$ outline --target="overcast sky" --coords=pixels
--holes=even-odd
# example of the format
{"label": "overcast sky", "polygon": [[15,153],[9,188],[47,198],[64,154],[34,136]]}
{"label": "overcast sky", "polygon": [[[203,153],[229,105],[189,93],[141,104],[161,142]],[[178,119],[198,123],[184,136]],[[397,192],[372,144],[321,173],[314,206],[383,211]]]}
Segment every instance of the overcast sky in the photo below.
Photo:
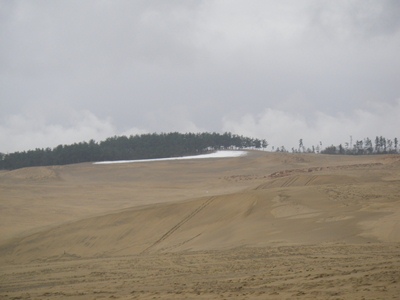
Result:
{"label": "overcast sky", "polygon": [[301,137],[306,147],[321,143],[325,146],[347,142],[352,135],[354,140],[382,135],[388,138],[400,137],[400,1],[396,0],[281,0],[277,1],[257,0],[220,0],[210,1],[178,0],[40,1],[0,0],[0,152],[4,153],[67,144],[94,139],[98,141],[114,135],[177,131],[181,132],[224,131],[266,139],[273,146],[297,147]]}

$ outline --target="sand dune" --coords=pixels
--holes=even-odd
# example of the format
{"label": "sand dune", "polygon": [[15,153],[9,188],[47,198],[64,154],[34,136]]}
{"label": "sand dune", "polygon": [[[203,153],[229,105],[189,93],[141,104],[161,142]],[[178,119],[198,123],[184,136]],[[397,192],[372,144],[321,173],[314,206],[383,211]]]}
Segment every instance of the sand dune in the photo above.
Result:
{"label": "sand dune", "polygon": [[59,167],[30,168],[0,173],[1,202],[0,221],[1,228],[0,251],[1,274],[0,298],[81,299],[119,298],[123,299],[148,298],[185,299],[189,298],[288,299],[299,298],[318,299],[396,299],[400,292],[400,156],[374,156],[362,157],[286,154],[251,151],[246,156],[217,159],[141,162],[133,164],[101,165],[82,164]]}

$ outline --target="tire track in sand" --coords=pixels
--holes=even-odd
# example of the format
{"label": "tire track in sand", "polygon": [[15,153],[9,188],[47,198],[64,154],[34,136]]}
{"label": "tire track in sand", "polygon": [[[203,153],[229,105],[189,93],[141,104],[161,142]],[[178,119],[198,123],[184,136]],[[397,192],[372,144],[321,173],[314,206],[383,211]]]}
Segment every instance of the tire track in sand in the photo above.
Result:
{"label": "tire track in sand", "polygon": [[288,187],[292,185],[296,180],[297,182],[298,177],[296,176],[294,177],[292,177],[290,178],[281,185],[281,187]]}
{"label": "tire track in sand", "polygon": [[210,197],[205,201],[197,208],[188,215],[169,230],[156,241],[148,247],[141,252],[141,254],[143,254],[148,253],[151,249],[165,240],[170,236],[177,230],[201,211],[214,201],[215,197]]}
{"label": "tire track in sand", "polygon": [[317,178],[317,176],[311,176],[311,178],[303,185],[306,186],[307,186]]}

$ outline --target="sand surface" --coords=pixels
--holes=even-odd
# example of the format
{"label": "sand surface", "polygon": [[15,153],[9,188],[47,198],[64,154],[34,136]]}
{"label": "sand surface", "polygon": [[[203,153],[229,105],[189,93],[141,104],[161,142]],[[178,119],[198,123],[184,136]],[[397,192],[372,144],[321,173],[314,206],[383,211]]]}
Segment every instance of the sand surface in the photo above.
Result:
{"label": "sand surface", "polygon": [[82,164],[63,166],[29,168],[0,172],[0,299],[257,299],[399,299],[400,291],[400,156],[337,156],[302,154],[286,154],[251,151],[246,155],[238,157],[142,162],[131,164]]}

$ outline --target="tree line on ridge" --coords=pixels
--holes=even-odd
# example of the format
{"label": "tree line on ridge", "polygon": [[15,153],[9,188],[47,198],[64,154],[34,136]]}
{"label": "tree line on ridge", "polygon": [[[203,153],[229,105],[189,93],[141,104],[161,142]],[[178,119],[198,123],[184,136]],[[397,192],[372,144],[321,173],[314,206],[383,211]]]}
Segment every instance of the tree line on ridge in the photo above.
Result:
{"label": "tree line on ridge", "polygon": [[149,159],[175,157],[202,154],[221,149],[258,148],[266,148],[268,144],[266,140],[246,137],[232,134],[228,132],[223,134],[215,133],[183,133],[173,132],[174,133],[148,134],[110,137],[103,141],[99,142],[94,141],[75,143],[71,145],[60,145],[54,148],[39,149],[5,154],[0,154],[0,169],[5,169],[9,170],[26,167],[38,166],[61,165],[86,162],[126,160]]}
{"label": "tree line on ridge", "polygon": [[[303,142],[303,139],[300,139],[298,148],[291,148],[291,153],[318,153],[325,154],[348,155],[361,155],[384,154],[395,154],[399,153],[399,143],[397,138],[392,139],[388,139],[382,136],[376,136],[374,143],[371,139],[367,138],[361,140],[357,140],[353,145],[352,137],[350,137],[350,141],[343,144],[340,144],[337,146],[332,145],[327,147],[323,150],[321,141],[317,146],[306,147]],[[272,146],[272,151],[279,152],[284,152],[289,153],[289,151],[283,146],[275,148],[276,147]]]}
{"label": "tree line on ridge", "polygon": [[[264,139],[257,139],[237,135],[227,132],[223,134],[215,133],[184,133],[173,132],[156,134],[158,133],[126,136],[114,136],[100,142],[93,141],[76,143],[69,145],[60,145],[54,148],[38,149],[6,154],[0,153],[0,169],[11,170],[26,167],[38,166],[61,165],[86,162],[167,158],[208,153],[216,150],[231,149],[259,149],[268,147],[268,142]],[[292,153],[319,153],[324,154],[349,155],[395,154],[400,152],[398,138],[390,139],[378,135],[374,140],[367,138],[353,142],[341,144],[337,146],[331,145],[322,150],[322,144],[306,148],[303,143],[303,139],[300,139],[298,149],[292,148]],[[282,146],[276,148],[272,146],[272,151],[279,152],[290,152]]]}
{"label": "tree line on ridge", "polygon": [[398,153],[399,149],[398,139],[396,137],[392,140],[386,138],[382,136],[376,136],[374,143],[371,139],[367,138],[361,140],[357,140],[353,145],[352,141],[349,143],[345,142],[344,146],[341,144],[337,146],[330,146],[324,149],[321,153],[326,154],[334,154],[357,155],[382,154],[394,154]]}

